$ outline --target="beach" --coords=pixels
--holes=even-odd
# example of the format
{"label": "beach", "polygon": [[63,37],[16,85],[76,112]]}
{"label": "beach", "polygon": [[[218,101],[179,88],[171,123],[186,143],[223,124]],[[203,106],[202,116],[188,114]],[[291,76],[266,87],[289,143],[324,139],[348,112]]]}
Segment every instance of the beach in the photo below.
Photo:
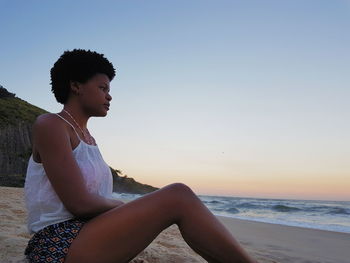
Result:
{"label": "beach", "polygon": [[[282,263],[309,263],[313,262],[318,263],[348,263],[350,256],[350,234],[344,233],[320,230],[249,221],[219,216],[219,218],[248,252],[250,254],[261,263],[275,262]],[[0,263],[19,262],[25,263],[23,252],[30,237],[27,231],[26,222],[26,211],[24,203],[24,189],[12,187],[0,187]],[[136,257],[144,262],[171,262],[175,263],[186,262],[206,262],[189,247],[184,241],[176,225],[173,225],[164,231],[142,252]]]}

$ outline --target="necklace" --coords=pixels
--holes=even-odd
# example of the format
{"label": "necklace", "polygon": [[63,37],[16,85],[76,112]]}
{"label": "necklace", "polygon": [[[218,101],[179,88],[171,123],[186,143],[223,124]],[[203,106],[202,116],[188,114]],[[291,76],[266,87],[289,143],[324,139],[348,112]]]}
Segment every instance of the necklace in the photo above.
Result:
{"label": "necklace", "polygon": [[72,119],[81,131],[84,137],[88,144],[93,145],[94,143],[94,139],[90,134],[88,130],[89,129],[86,129],[87,133],[85,133],[78,123],[76,121],[72,115],[67,111],[64,108],[63,111],[67,113]]}

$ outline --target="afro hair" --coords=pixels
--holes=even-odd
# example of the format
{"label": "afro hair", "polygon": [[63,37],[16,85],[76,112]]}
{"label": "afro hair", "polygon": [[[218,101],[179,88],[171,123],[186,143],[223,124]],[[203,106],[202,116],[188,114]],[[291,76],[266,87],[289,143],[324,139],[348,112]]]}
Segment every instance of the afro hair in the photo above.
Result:
{"label": "afro hair", "polygon": [[70,85],[71,81],[76,81],[81,83],[85,83],[91,78],[95,75],[99,73],[106,74],[111,82],[115,75],[115,70],[111,62],[108,61],[103,55],[93,51],[80,49],[75,49],[71,51],[65,51],[61,56],[55,63],[50,72],[51,74],[51,89],[54,94],[56,99],[59,103],[64,104],[67,102],[70,91]]}

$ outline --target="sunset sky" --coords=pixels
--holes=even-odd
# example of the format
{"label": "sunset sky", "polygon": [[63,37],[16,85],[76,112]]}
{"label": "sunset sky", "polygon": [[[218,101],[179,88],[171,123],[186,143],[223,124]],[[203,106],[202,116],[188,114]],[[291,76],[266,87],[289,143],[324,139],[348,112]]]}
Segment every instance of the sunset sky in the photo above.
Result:
{"label": "sunset sky", "polygon": [[53,64],[64,51],[76,48],[90,49],[104,54],[115,66],[117,74],[111,85],[112,104],[107,117],[91,119],[87,125],[94,136],[107,163],[138,181],[159,187],[175,182],[182,182],[190,186],[197,194],[306,199],[350,200],[350,0],[323,1],[319,0],[193,1],[4,1],[0,1],[0,84],[24,100],[51,112],[59,112],[62,108],[51,92],[49,71]]}

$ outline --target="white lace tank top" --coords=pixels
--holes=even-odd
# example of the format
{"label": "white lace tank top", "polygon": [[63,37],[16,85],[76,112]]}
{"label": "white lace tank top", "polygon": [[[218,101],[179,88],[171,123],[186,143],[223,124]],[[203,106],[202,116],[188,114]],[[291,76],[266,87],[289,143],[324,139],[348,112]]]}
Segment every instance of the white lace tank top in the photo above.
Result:
{"label": "white lace tank top", "polygon": [[[35,233],[47,226],[74,218],[74,215],[69,212],[59,198],[52,186],[46,174],[42,163],[38,163],[33,160],[33,155],[31,155],[28,165],[24,187],[25,193],[25,201],[28,214],[27,222],[28,232],[31,234]],[[68,123],[74,130],[80,140],[79,145],[73,150],[73,154],[85,180],[86,185],[89,192],[96,193],[107,198],[112,198],[112,192],[113,184],[111,171],[103,159],[97,145],[90,145],[81,140],[73,125],[61,116],[57,114],[56,115]]]}

